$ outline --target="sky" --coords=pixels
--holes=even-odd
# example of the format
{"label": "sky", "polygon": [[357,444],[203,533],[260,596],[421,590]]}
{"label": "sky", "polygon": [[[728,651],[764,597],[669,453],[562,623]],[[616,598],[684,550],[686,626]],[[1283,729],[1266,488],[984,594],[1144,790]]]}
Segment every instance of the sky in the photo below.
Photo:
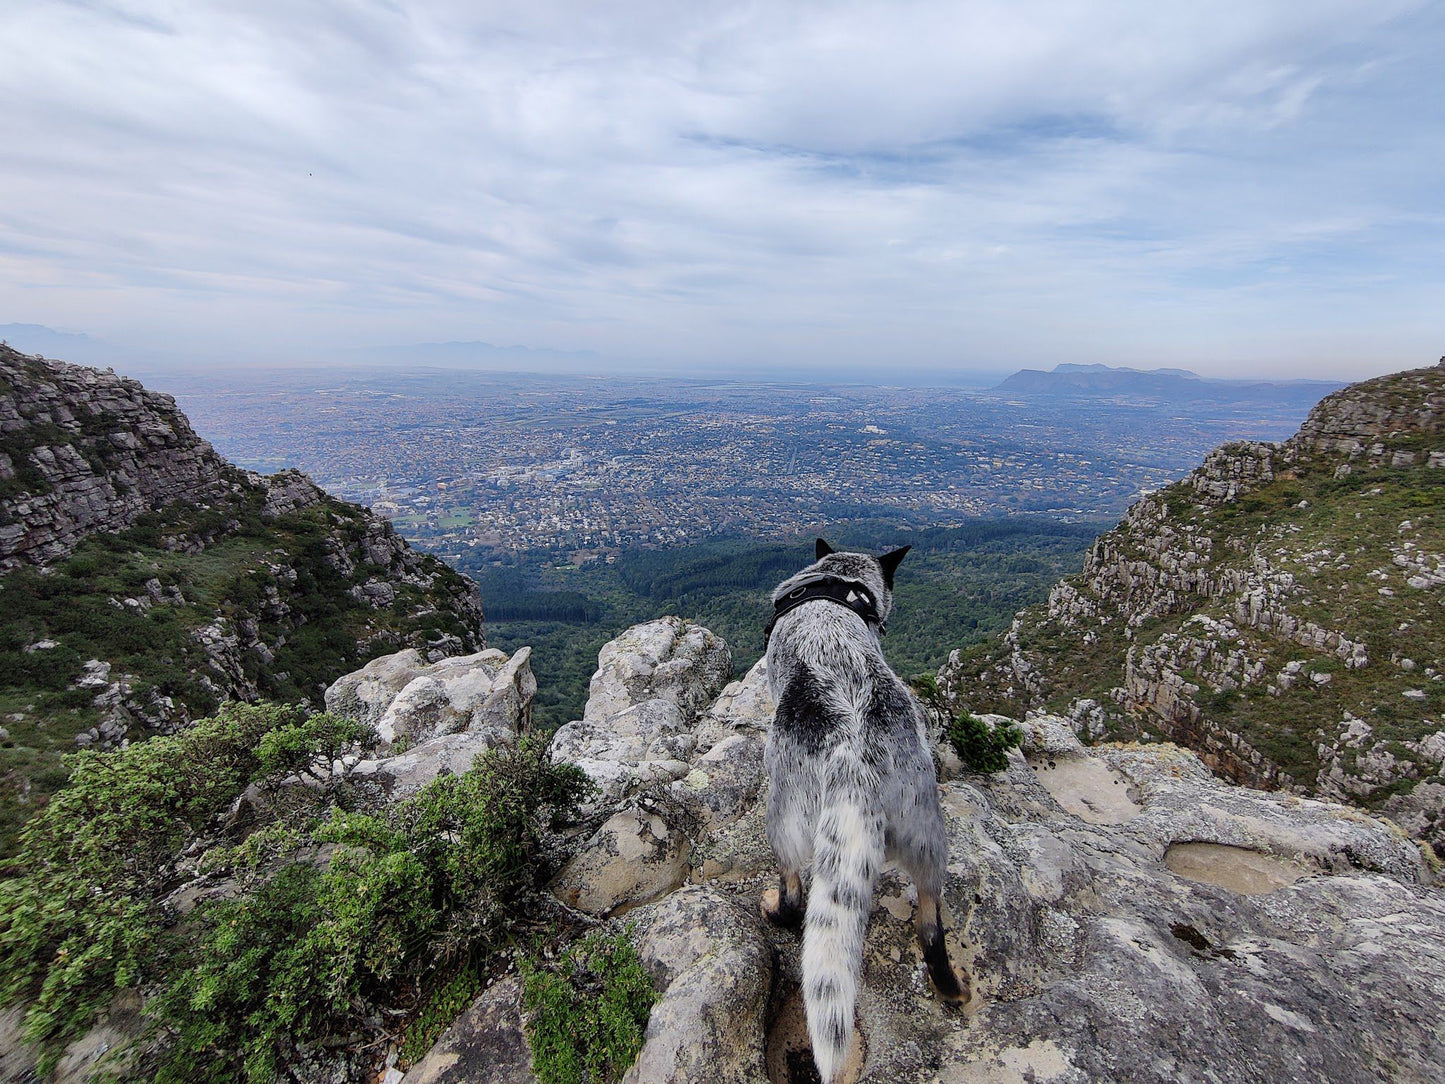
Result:
{"label": "sky", "polygon": [[476,341],[517,348],[506,357],[569,358],[581,369],[893,376],[1090,363],[1188,367],[1204,375],[1353,378],[1432,363],[1445,349],[1445,4],[1415,2],[956,0],[812,3],[486,2],[5,0],[0,18],[0,323],[39,324],[114,348],[194,366],[313,362],[386,345]]}

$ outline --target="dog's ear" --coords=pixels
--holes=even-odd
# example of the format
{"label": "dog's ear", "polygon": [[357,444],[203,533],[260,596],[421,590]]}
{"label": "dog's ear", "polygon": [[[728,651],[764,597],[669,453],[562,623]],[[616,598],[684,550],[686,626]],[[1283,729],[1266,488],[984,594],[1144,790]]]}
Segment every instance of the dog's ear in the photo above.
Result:
{"label": "dog's ear", "polygon": [[826,556],[835,552],[834,548],[824,539],[820,537],[816,540],[815,549],[815,560],[820,560]]}
{"label": "dog's ear", "polygon": [[912,549],[910,544],[882,555],[878,559],[882,569],[886,586],[891,590],[893,586],[895,572],[906,554]]}

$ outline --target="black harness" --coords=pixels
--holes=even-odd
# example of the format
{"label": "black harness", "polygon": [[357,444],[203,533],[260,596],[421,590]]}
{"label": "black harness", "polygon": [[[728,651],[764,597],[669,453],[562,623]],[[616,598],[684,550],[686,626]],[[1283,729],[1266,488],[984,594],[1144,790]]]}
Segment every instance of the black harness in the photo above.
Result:
{"label": "black harness", "polygon": [[775,601],[775,610],[764,631],[765,644],[780,617],[803,604],[814,601],[827,601],[846,608],[860,616],[865,622],[876,626],[879,636],[886,634],[885,624],[880,619],[876,604],[870,592],[858,582],[832,577],[825,577],[799,586]]}

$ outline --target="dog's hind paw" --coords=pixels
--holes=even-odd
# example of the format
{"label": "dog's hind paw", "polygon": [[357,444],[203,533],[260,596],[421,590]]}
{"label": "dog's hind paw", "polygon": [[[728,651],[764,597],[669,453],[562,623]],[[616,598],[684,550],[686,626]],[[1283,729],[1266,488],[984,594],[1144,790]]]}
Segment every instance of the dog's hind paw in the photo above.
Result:
{"label": "dog's hind paw", "polygon": [[941,1002],[946,1008],[961,1009],[967,1006],[972,1000],[970,975],[962,968],[951,967],[941,976],[936,976],[930,969],[929,974],[930,984]]}
{"label": "dog's hind paw", "polygon": [[770,924],[781,928],[796,929],[802,925],[804,914],[803,908],[789,902],[778,888],[771,888],[763,892],[760,900],[759,907],[762,918]]}

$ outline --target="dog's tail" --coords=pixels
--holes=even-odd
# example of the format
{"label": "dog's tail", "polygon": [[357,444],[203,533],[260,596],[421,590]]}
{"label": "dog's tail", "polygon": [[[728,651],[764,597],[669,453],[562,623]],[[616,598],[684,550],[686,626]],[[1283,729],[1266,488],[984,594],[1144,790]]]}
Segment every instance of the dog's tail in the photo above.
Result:
{"label": "dog's tail", "polygon": [[814,839],[814,873],[806,914],[802,962],[804,1003],[815,1062],[823,1084],[833,1084],[846,1059],[852,1032],[859,976],[873,888],[884,859],[883,817],[871,809],[871,792],[861,771],[837,770],[844,766],[835,761],[830,771]]}

